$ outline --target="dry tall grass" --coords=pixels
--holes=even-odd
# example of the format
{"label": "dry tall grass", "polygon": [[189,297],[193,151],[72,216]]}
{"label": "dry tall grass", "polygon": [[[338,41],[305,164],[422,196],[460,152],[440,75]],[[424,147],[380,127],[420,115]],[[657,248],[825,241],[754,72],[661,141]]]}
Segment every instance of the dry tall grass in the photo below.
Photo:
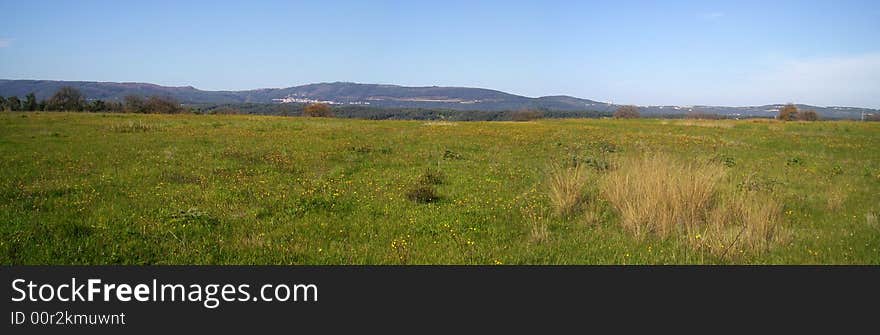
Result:
{"label": "dry tall grass", "polygon": [[691,231],[707,218],[710,211],[716,188],[724,173],[723,167],[711,164],[683,164],[664,155],[646,155],[641,157],[626,159],[619,164],[619,168],[611,172],[602,185],[602,194],[620,211],[622,227],[638,236],[653,234],[665,237],[677,231]]}
{"label": "dry tall grass", "polygon": [[749,252],[760,252],[769,250],[773,245],[782,241],[786,236],[780,226],[782,209],[777,202],[766,196],[759,195],[753,192],[732,192],[714,208],[707,223],[704,227],[703,238],[689,240],[693,246],[707,249],[716,254],[732,256]]}
{"label": "dry tall grass", "polygon": [[758,195],[754,192],[736,192],[723,187],[725,171],[721,165],[713,163],[683,163],[663,155],[646,155],[627,159],[618,164],[619,168],[611,172],[601,185],[601,192],[620,214],[620,222],[624,228],[639,237],[650,235],[662,237],[678,236],[687,240],[688,244],[696,248],[705,249],[717,255],[725,255],[755,250],[767,250],[779,237],[780,207],[768,197]]}
{"label": "dry tall grass", "polygon": [[549,179],[549,196],[557,215],[566,216],[575,212],[587,199],[586,188],[588,181],[588,170],[586,166],[579,164],[575,166],[565,166],[556,164],[551,167]]}
{"label": "dry tall grass", "polygon": [[541,243],[549,239],[549,230],[543,215],[539,210],[531,207],[527,207],[522,210],[528,224],[529,232],[529,241],[532,243]]}

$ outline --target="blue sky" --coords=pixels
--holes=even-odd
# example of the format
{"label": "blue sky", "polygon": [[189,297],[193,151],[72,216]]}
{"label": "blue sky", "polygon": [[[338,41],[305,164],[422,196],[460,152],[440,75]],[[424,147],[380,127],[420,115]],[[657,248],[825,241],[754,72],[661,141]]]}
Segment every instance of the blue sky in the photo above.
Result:
{"label": "blue sky", "polygon": [[753,105],[786,102],[880,108],[880,1],[328,1],[0,1],[0,78],[147,82],[212,90],[284,87],[316,82],[346,81],[368,83],[484,87],[529,96],[562,94],[617,103],[695,105]]}

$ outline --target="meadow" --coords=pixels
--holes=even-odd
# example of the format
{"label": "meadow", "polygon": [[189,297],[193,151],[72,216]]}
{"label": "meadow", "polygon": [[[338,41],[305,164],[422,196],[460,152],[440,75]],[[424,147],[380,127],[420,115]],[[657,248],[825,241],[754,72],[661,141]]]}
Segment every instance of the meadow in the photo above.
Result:
{"label": "meadow", "polygon": [[[523,122],[375,121],[345,119],[228,115],[167,115],[3,112],[0,121],[0,264],[880,264],[880,123],[847,121],[785,122],[770,120],[549,119]],[[716,229],[706,222],[728,222]],[[694,204],[680,208],[677,201]]]}

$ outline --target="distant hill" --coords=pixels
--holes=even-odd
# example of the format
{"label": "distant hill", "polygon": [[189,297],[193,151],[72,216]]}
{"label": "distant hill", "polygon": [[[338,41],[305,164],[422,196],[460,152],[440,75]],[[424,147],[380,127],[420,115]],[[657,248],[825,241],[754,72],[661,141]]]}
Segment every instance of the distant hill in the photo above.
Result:
{"label": "distant hill", "polygon": [[[320,102],[343,105],[360,105],[381,108],[411,108],[486,111],[499,111],[529,109],[538,109],[550,111],[586,111],[611,112],[620,106],[607,103],[567,96],[547,96],[535,98],[521,96],[490,89],[459,87],[409,87],[393,85],[365,84],[343,82],[310,84],[292,87],[234,91],[204,91],[190,86],[180,87],[169,87],[146,83],[89,82],[81,81],[21,80],[0,80],[0,96],[23,96],[32,92],[40,99],[47,99],[62,86],[71,86],[79,90],[89,99],[120,100],[129,95],[139,95],[143,96],[158,95],[172,97],[185,104],[285,103],[301,103]],[[678,115],[693,112],[747,117],[762,116],[767,117],[775,115],[781,105],[737,107],[711,106],[640,106],[640,111],[646,115]],[[878,110],[854,107],[826,107],[798,105],[802,109],[814,109],[824,118],[860,118],[862,113],[878,113]]]}

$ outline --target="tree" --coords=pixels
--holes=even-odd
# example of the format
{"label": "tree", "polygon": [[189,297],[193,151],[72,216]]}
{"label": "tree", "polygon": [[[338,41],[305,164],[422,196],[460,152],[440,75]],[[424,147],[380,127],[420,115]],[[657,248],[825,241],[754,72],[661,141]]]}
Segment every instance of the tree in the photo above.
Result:
{"label": "tree", "polygon": [[304,116],[315,117],[333,117],[333,113],[331,109],[327,104],[319,103],[314,103],[305,107],[303,113]]}
{"label": "tree", "polygon": [[107,110],[107,106],[103,100],[98,99],[93,101],[89,103],[86,109],[91,112],[101,112]]}
{"label": "tree", "polygon": [[787,121],[791,121],[797,119],[798,109],[794,104],[790,103],[781,108],[777,117],[780,120]]}
{"label": "tree", "polygon": [[83,95],[75,88],[68,86],[63,86],[48,100],[49,110],[81,111],[85,104]]}
{"label": "tree", "polygon": [[516,111],[511,114],[511,121],[529,121],[538,119],[543,118],[543,113],[539,111],[529,110],[526,109],[522,110]]}
{"label": "tree", "polygon": [[129,113],[146,113],[146,104],[143,98],[139,96],[135,95],[129,95],[124,97],[124,104],[123,111]]}
{"label": "tree", "polygon": [[1,96],[0,97],[0,111],[2,111],[6,110],[6,98]]}
{"label": "tree", "polygon": [[145,105],[147,113],[170,114],[175,114],[183,112],[183,110],[178,102],[174,99],[170,97],[152,96],[148,98]]}
{"label": "tree", "polygon": [[112,112],[123,112],[124,108],[124,106],[122,102],[118,101],[111,101],[113,100],[104,102],[106,107],[105,110]]}
{"label": "tree", "polygon": [[625,118],[623,119],[639,118],[640,114],[638,108],[633,105],[628,105],[626,106],[622,106],[617,109],[613,114],[614,118]]}
{"label": "tree", "polygon": [[40,100],[39,104],[38,102],[37,110],[42,111],[47,111],[47,104],[46,100]]}
{"label": "tree", "polygon": [[819,117],[816,111],[812,110],[807,110],[800,112],[797,114],[798,120],[805,121],[815,121],[819,120]]}
{"label": "tree", "polygon": [[26,100],[24,106],[24,110],[30,111],[34,111],[38,109],[38,104],[34,93],[30,93],[26,95]]}
{"label": "tree", "polygon": [[6,104],[9,110],[12,111],[17,111],[21,110],[21,103],[18,97],[16,96],[11,96],[7,98]]}

